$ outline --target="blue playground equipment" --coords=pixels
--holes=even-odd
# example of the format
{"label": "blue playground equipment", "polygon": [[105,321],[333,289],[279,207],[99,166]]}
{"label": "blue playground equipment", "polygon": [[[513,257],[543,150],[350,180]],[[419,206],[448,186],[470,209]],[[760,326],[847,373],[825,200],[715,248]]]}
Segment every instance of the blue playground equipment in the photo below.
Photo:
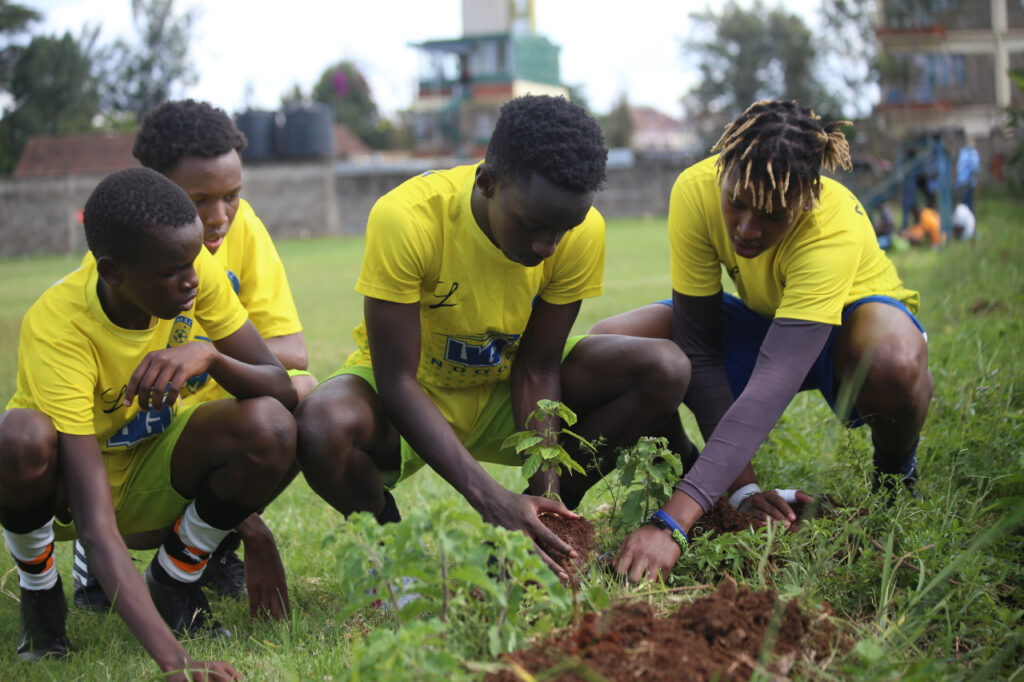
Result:
{"label": "blue playground equipment", "polygon": [[929,137],[920,137],[903,143],[900,149],[897,164],[894,170],[880,182],[860,193],[859,199],[870,215],[875,215],[883,203],[889,200],[897,193],[901,193],[902,223],[901,229],[907,229],[914,207],[918,205],[922,177],[926,190],[934,194],[942,231],[948,236],[952,220],[953,197],[950,159],[944,148],[940,135],[935,134]]}

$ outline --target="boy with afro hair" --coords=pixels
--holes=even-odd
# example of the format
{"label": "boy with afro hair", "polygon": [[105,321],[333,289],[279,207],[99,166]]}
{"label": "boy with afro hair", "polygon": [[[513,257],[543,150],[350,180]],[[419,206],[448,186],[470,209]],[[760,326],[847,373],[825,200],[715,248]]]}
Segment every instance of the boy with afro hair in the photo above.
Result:
{"label": "boy with afro hair", "polygon": [[[671,341],[610,336],[569,338],[582,300],[602,293],[605,221],[591,205],[605,179],[606,150],[598,124],[579,106],[556,96],[524,96],[503,105],[483,162],[415,176],[378,200],[369,216],[364,259],[356,290],[364,296],[364,322],[354,331],[358,348],[341,368],[303,401],[296,413],[301,467],[311,487],[342,514],[369,510],[383,524],[401,518],[390,489],[427,463],[491,523],[526,533],[549,566],[563,579],[567,576],[556,560],[570,556],[571,548],[538,520],[538,513],[555,513],[571,518],[585,491],[614,465],[617,447],[634,444],[640,435],[659,434],[676,413],[688,375],[686,358]],[[589,439],[605,438],[597,456],[599,467],[560,480],[550,472],[539,472],[530,479],[528,495],[506,490],[483,469],[481,461],[521,466],[520,455],[501,446],[507,436],[526,427],[526,419],[542,399],[560,400],[580,416],[574,431]],[[591,456],[573,450],[582,465],[591,465]],[[553,418],[539,427],[559,428]]]}

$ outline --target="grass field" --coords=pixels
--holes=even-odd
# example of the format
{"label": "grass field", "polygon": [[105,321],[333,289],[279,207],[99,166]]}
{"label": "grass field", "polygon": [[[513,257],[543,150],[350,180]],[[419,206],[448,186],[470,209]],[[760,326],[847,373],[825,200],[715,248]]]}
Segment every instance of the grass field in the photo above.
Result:
{"label": "grass field", "polygon": [[[1024,232],[1023,203],[1013,196],[979,200],[977,243],[894,255],[904,282],[922,292],[921,320],[928,330],[935,395],[919,450],[922,502],[899,501],[892,509],[875,508],[853,521],[821,520],[793,533],[746,532],[693,545],[676,566],[671,586],[714,584],[725,572],[756,587],[771,587],[812,607],[825,602],[852,646],[814,667],[797,662],[793,676],[820,679],[1021,679],[1024,668],[1024,525]],[[186,645],[195,657],[229,660],[252,679],[424,679],[438,674],[425,659],[441,647],[461,663],[446,670],[446,677],[474,676],[491,659],[472,618],[464,618],[427,646],[390,614],[364,610],[344,619],[336,615],[345,602],[342,563],[353,549],[337,538],[345,522],[298,480],[266,513],[288,570],[293,616],[286,624],[251,623],[244,605],[215,599],[213,609],[235,635],[230,641],[196,641]],[[754,462],[763,484],[829,494],[852,505],[873,505],[867,491],[871,449],[867,432],[842,429],[815,393],[797,397]],[[360,240],[315,240],[278,243],[304,323],[312,370],[321,376],[336,368],[353,348],[351,330],[361,318],[361,300],[352,290],[362,251]],[[17,575],[8,554],[0,556],[0,679],[155,679],[157,670],[118,618],[71,612],[67,630],[77,653],[68,661],[22,666],[13,655],[18,628]],[[605,296],[585,303],[575,329],[583,332],[596,320],[668,295],[668,251],[663,219],[609,222]],[[0,392],[9,397],[15,385],[18,328],[22,314],[46,286],[77,265],[78,258],[48,257],[0,262]],[[424,471],[395,492],[401,510],[429,510],[455,494],[434,474]],[[600,577],[601,586],[614,601],[633,595],[670,609],[686,592],[630,587]],[[60,546],[58,562],[70,597],[70,546]],[[522,485],[517,470],[493,470],[507,486]],[[571,615],[554,610],[554,626],[566,625]],[[603,500],[593,494],[583,504],[585,514]],[[619,538],[603,532],[604,549],[613,548]],[[149,552],[136,552],[140,568],[149,560]]]}

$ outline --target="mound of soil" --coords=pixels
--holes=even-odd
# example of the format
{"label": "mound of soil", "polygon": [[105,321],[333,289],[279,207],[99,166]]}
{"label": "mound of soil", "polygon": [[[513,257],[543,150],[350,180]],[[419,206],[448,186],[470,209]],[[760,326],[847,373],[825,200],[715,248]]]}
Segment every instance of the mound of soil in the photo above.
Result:
{"label": "mound of soil", "polygon": [[567,557],[560,559],[559,563],[569,576],[571,581],[575,583],[579,582],[578,573],[586,568],[596,556],[597,552],[594,528],[590,521],[582,517],[571,519],[554,513],[542,513],[537,516],[546,527],[575,550],[578,556],[575,560],[571,560]]}
{"label": "mound of soil", "polygon": [[[587,613],[577,626],[541,642],[530,649],[502,657],[510,668],[486,679],[505,682],[527,679],[521,672],[562,680],[593,680],[595,672],[609,681],[662,680],[747,680],[757,671],[763,675],[788,675],[797,657],[812,662],[826,658],[837,644],[836,631],[824,616],[809,616],[793,601],[781,605],[774,590],[754,592],[726,577],[713,594],[686,605],[667,617],[657,617],[647,602],[636,602],[616,607],[600,614]],[[762,650],[771,652],[766,666],[757,662]]]}

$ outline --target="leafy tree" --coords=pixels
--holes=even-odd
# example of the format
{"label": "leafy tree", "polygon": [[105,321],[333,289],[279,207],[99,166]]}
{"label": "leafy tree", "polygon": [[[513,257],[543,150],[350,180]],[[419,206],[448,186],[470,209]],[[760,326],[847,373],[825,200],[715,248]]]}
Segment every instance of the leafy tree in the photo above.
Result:
{"label": "leafy tree", "polygon": [[62,37],[36,36],[23,51],[13,67],[10,85],[13,107],[0,122],[0,172],[11,172],[30,136],[38,134],[52,134],[82,132],[92,129],[92,119],[98,113],[99,105],[92,73],[92,61],[80,43],[68,32]]}
{"label": "leafy tree", "polygon": [[707,130],[720,131],[723,125],[737,116],[752,102],[768,98],[796,99],[811,105],[820,113],[834,108],[834,101],[815,73],[815,62],[818,55],[811,32],[801,17],[779,7],[768,10],[759,0],[748,9],[730,1],[718,13],[711,9],[691,15],[697,29],[705,34],[684,46],[685,52],[696,57],[701,79],[684,100],[691,115],[710,120]]}
{"label": "leafy tree", "polygon": [[331,107],[334,121],[347,125],[352,132],[374,148],[386,148],[390,147],[389,136],[394,127],[381,117],[367,80],[352,61],[344,60],[327,67],[312,90],[312,100],[326,104]]}
{"label": "leafy tree", "polygon": [[25,32],[30,24],[41,19],[42,15],[34,9],[5,0],[0,0],[0,91],[8,91],[13,68],[21,52],[25,48],[12,42],[14,38]]}
{"label": "leafy tree", "polygon": [[820,16],[822,24],[822,33],[817,42],[828,76],[828,85],[846,117],[861,118],[869,115],[876,101],[875,94],[882,65],[876,38],[876,0],[822,0]]}
{"label": "leafy tree", "polygon": [[175,13],[174,0],[132,0],[133,23],[138,36],[135,44],[119,39],[106,52],[106,72],[101,79],[105,86],[102,93],[106,111],[111,114],[128,112],[139,117],[148,109],[177,95],[185,87],[196,83],[197,75],[189,56],[190,37],[197,15],[194,9],[179,14]]}
{"label": "leafy tree", "polygon": [[597,120],[603,132],[606,146],[610,148],[630,147],[633,134],[633,125],[630,113],[630,107],[626,94],[622,93],[611,111],[606,115],[599,116]]}

